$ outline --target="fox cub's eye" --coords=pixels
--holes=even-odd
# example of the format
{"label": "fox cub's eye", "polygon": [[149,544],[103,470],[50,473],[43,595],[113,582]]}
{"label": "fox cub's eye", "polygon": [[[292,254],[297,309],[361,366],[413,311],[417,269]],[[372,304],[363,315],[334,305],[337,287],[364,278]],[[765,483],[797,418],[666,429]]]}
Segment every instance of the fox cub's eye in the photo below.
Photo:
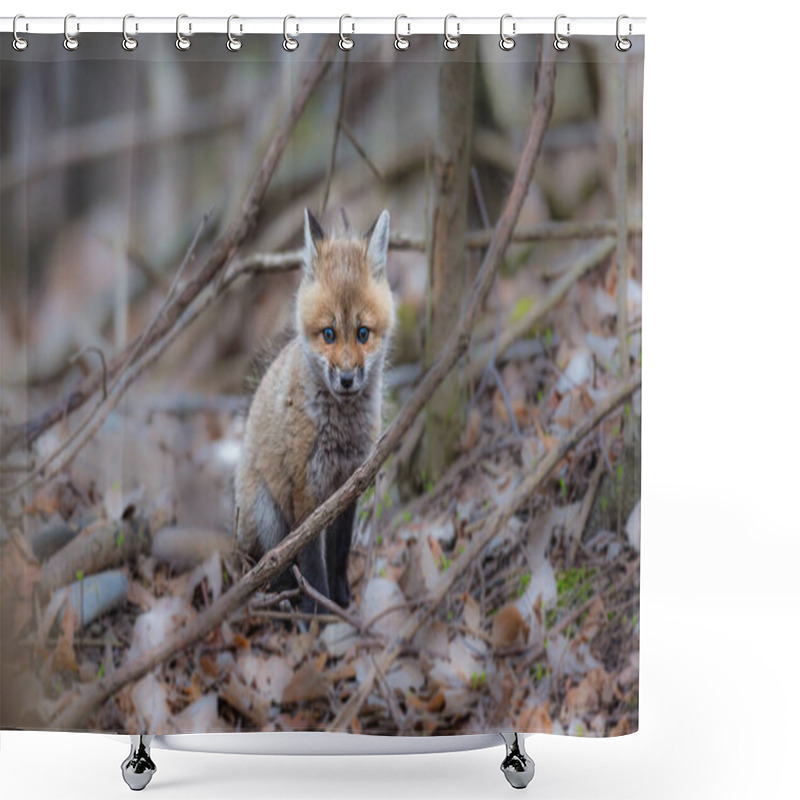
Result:
{"label": "fox cub's eye", "polygon": [[334,343],[336,339],[336,333],[332,327],[326,327],[322,333],[324,341],[328,344]]}
{"label": "fox cub's eye", "polygon": [[357,337],[359,342],[363,344],[367,342],[370,332],[368,328],[362,325],[357,332]]}

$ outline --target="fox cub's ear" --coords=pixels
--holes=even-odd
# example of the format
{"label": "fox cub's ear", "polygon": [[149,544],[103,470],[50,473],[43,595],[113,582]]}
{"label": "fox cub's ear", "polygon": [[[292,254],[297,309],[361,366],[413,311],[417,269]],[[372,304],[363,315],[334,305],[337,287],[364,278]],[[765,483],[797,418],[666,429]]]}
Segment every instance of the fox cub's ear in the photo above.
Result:
{"label": "fox cub's ear", "polygon": [[304,239],[303,270],[304,276],[314,281],[314,262],[317,256],[317,252],[316,243],[325,238],[325,234],[320,224],[308,208],[305,208],[304,215]]}
{"label": "fox cub's ear", "polygon": [[369,264],[376,279],[384,279],[386,275],[386,264],[389,240],[390,218],[388,210],[384,209],[365,235],[368,241],[367,258]]}

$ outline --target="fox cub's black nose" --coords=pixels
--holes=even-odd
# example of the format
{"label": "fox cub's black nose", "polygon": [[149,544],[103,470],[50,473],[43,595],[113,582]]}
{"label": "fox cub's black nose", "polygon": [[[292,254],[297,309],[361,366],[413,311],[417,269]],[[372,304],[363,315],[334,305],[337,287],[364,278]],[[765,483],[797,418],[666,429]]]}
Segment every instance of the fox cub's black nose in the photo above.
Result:
{"label": "fox cub's black nose", "polygon": [[350,371],[340,373],[340,382],[343,389],[348,390],[352,388],[354,383],[354,373]]}

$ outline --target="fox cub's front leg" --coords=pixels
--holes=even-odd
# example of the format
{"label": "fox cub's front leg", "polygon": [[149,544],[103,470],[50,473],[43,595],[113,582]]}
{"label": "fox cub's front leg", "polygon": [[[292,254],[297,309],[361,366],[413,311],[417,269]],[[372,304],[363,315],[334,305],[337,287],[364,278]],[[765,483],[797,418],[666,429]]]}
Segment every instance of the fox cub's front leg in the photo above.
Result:
{"label": "fox cub's front leg", "polygon": [[342,608],[346,608],[350,602],[350,590],[347,572],[356,504],[352,503],[329,527],[325,534],[327,572],[330,591],[330,598]]}

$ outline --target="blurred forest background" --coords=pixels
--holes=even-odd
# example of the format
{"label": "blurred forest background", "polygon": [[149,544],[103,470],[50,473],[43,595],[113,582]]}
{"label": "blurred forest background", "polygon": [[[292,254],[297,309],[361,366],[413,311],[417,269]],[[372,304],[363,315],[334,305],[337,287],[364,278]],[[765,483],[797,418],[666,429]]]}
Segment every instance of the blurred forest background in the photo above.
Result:
{"label": "blurred forest background", "polygon": [[[248,384],[264,346],[292,321],[304,205],[335,228],[344,208],[355,230],[365,230],[384,207],[393,219],[388,269],[398,308],[398,326],[387,378],[386,421],[398,414],[454,320],[436,332],[437,310],[448,295],[459,313],[510,189],[529,123],[537,77],[534,37],[503,54],[490,36],[447,54],[436,37],[420,37],[402,54],[384,37],[362,37],[346,59],[339,51],[289,136],[256,219],[256,234],[232,259],[239,278],[224,284],[174,340],[138,373],[102,420],[94,409],[116,386],[107,370],[130,342],[159,322],[162,307],[187,287],[221,235],[242,212],[242,200],[311,63],[313,39],[292,55],[262,36],[232,56],[215,37],[178,55],[171,37],[152,37],[134,53],[121,54],[117,37],[81,52],[35,61],[4,50],[0,78],[0,392],[2,471],[2,726],[48,727],[81,688],[138,659],[226,591],[243,569],[233,550],[232,474],[242,434]],[[586,38],[558,57],[553,112],[515,233],[475,333],[470,358],[453,373],[459,397],[457,413],[420,421],[360,500],[350,574],[354,598],[349,610],[327,609],[306,633],[291,625],[297,614],[265,590],[203,640],[114,694],[80,724],[88,729],[163,732],[327,729],[380,653],[523,479],[619,381],[641,367],[641,57],[621,70],[610,40]],[[347,729],[375,733],[450,733],[508,729],[593,735],[625,734],[638,727],[638,603],[640,396],[638,392],[563,459],[552,478],[486,547],[364,700]],[[460,253],[445,285],[434,286],[434,222],[445,207],[437,190],[437,158],[456,140],[467,142],[455,179],[465,205],[461,236],[446,239]],[[69,401],[93,375],[104,383],[78,410]],[[51,410],[54,419],[34,433],[23,425]],[[537,305],[563,288],[559,301],[540,319]],[[625,329],[619,323],[619,275],[624,276]],[[626,263],[616,264],[620,225]],[[620,175],[628,196],[619,215]],[[465,67],[441,73],[447,59]]]}

